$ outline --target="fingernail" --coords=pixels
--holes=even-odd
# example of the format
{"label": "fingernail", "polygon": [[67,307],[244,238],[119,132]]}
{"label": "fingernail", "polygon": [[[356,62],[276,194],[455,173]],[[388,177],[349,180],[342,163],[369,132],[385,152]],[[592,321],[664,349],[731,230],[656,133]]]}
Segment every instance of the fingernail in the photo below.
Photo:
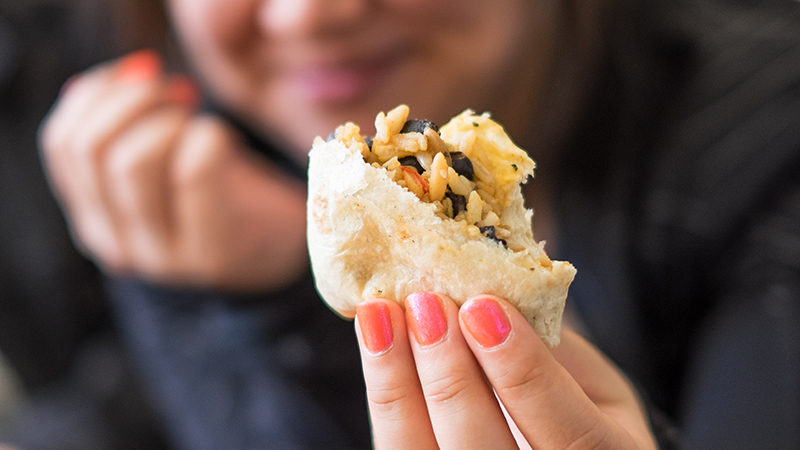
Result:
{"label": "fingernail", "polygon": [[155,77],[161,70],[163,65],[162,60],[158,53],[152,50],[145,49],[133,52],[122,58],[118,63],[117,69],[121,78],[127,81],[144,81]]}
{"label": "fingernail", "polygon": [[409,325],[416,340],[421,347],[432,345],[442,340],[447,331],[447,320],[440,297],[434,293],[426,292],[418,292],[408,296],[405,302]]}
{"label": "fingernail", "polygon": [[387,351],[391,348],[393,341],[393,330],[390,311],[387,305],[379,302],[370,302],[360,304],[356,306],[356,312],[361,333],[366,349],[371,355],[378,355]]}
{"label": "fingernail", "polygon": [[505,310],[496,300],[489,298],[474,299],[462,305],[460,312],[462,319],[467,330],[481,347],[488,349],[501,344],[506,340],[511,331],[511,322]]}
{"label": "fingernail", "polygon": [[176,75],[169,80],[166,89],[166,94],[168,101],[177,103],[188,106],[196,106],[199,102],[199,94],[197,86],[193,80],[187,76],[183,75]]}

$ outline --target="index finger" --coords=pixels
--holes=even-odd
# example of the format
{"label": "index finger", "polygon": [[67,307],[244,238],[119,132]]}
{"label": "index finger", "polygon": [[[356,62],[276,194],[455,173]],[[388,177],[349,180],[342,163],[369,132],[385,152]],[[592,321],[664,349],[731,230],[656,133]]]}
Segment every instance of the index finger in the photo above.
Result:
{"label": "index finger", "polygon": [[356,309],[356,330],[360,348],[372,426],[374,447],[382,450],[412,448],[423,450],[439,450],[431,424],[407,335],[403,310],[396,302],[380,299],[375,299],[359,304]]}

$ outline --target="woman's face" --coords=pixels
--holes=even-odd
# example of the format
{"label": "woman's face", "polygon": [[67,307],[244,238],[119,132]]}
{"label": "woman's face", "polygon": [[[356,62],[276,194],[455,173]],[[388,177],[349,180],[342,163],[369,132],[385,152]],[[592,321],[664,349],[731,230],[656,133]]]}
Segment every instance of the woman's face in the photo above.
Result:
{"label": "woman's face", "polygon": [[169,0],[170,12],[189,57],[216,98],[262,132],[287,144],[301,161],[317,135],[326,136],[339,124],[350,120],[360,125],[364,134],[372,134],[375,113],[388,110],[401,103],[409,104],[413,118],[429,118],[440,124],[466,108],[490,112],[511,130],[525,122],[523,105],[536,101],[536,86],[540,86],[549,69],[556,33],[557,1],[551,0]]}

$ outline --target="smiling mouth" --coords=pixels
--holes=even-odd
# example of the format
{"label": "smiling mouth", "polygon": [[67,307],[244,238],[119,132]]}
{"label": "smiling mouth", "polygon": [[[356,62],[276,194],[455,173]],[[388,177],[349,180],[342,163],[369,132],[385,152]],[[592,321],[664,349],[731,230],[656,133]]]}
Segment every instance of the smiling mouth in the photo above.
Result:
{"label": "smiling mouth", "polygon": [[391,56],[377,58],[356,62],[349,62],[337,64],[313,65],[304,66],[288,72],[288,86],[306,100],[317,102],[346,102],[353,101],[377,88],[392,69],[400,63],[399,55],[395,54]]}

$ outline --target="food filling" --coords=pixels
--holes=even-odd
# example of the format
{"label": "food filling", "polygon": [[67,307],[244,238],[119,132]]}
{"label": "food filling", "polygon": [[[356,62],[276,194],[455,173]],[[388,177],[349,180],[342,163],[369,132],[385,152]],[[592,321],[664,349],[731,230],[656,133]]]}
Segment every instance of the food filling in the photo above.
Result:
{"label": "food filling", "polygon": [[357,144],[365,161],[374,167],[384,169],[393,181],[412,192],[422,201],[433,204],[436,212],[441,218],[465,222],[471,234],[476,236],[481,234],[507,247],[510,230],[503,221],[503,211],[509,205],[508,194],[519,186],[521,172],[532,171],[534,164],[524,151],[516,147],[508,138],[501,126],[491,119],[489,113],[478,115],[469,110],[454,118],[440,130],[431,120],[408,120],[409,107],[401,105],[387,113],[380,112],[375,120],[376,133],[375,137],[362,137],[358,126],[350,122],[340,126],[329,139],[337,139],[349,146]]}

